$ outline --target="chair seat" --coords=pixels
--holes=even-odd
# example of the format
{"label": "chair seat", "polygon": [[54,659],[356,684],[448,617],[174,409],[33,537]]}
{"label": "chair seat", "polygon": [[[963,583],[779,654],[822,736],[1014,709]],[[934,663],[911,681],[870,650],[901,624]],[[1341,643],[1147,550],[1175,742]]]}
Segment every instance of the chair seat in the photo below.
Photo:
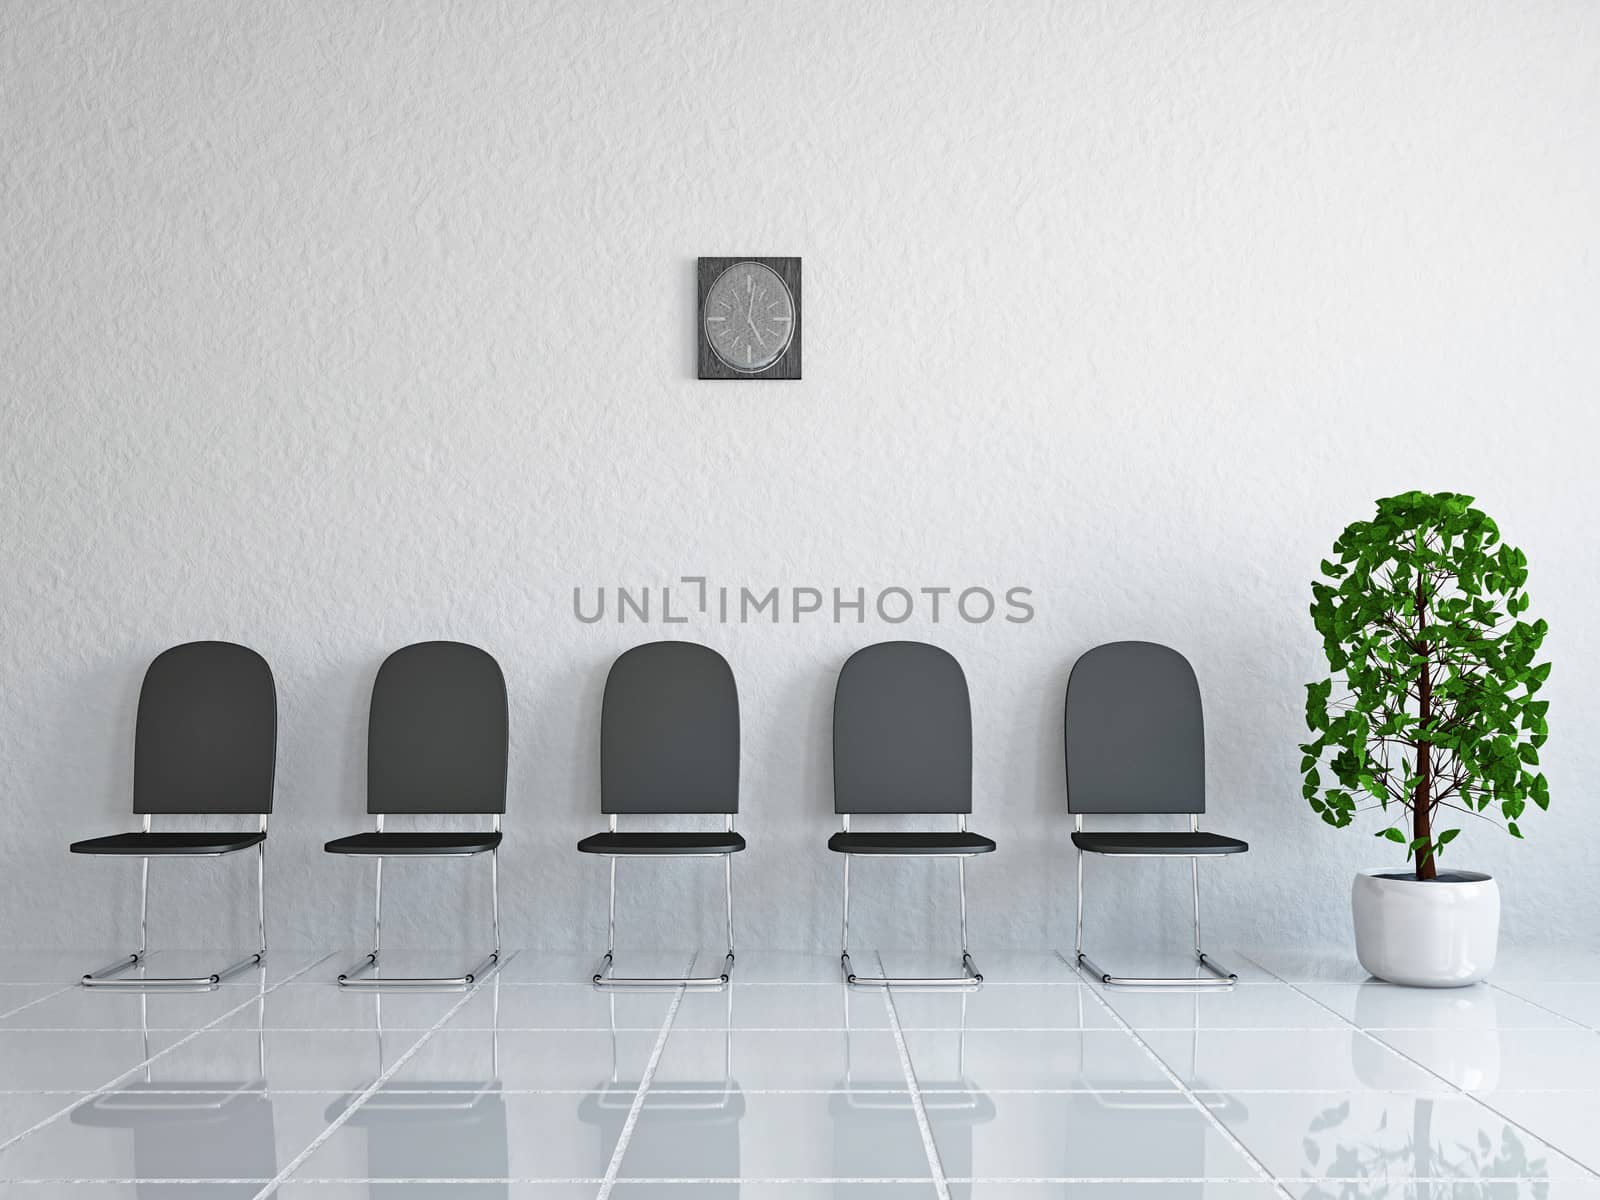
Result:
{"label": "chair seat", "polygon": [[831,836],[828,843],[829,850],[849,854],[918,856],[941,855],[969,855],[991,852],[996,849],[995,841],[974,833],[958,831],[938,832],[846,832],[840,831]]}
{"label": "chair seat", "polygon": [[414,831],[382,832],[370,831],[334,840],[325,844],[325,851],[340,854],[380,856],[438,856],[471,855],[490,851],[501,845],[502,833],[493,830],[481,832],[422,832]]}
{"label": "chair seat", "polygon": [[608,832],[592,835],[580,841],[578,847],[579,852],[603,855],[721,855],[742,851],[747,847],[744,838],[736,832],[721,830],[704,832]]}
{"label": "chair seat", "polygon": [[1161,832],[1093,832],[1077,831],[1072,834],[1073,844],[1083,851],[1111,855],[1147,855],[1202,856],[1235,854],[1249,851],[1248,843],[1213,833],[1183,831]]}
{"label": "chair seat", "polygon": [[181,832],[177,831],[151,832],[134,831],[71,843],[70,852],[80,854],[152,856],[191,855],[218,855],[245,849],[265,841],[265,832],[257,830],[240,832]]}

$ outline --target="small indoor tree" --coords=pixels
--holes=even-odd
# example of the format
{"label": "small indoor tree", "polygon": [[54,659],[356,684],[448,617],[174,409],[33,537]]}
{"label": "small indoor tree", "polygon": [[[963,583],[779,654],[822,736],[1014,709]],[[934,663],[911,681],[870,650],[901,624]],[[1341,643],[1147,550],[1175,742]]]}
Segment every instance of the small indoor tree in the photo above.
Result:
{"label": "small indoor tree", "polygon": [[1511,836],[1522,837],[1518,823],[1529,801],[1544,810],[1549,801],[1547,780],[1536,770],[1547,733],[1547,701],[1535,698],[1551,667],[1534,661],[1547,630],[1546,622],[1520,619],[1529,606],[1526,555],[1501,542],[1496,524],[1463,494],[1411,492],[1378,501],[1375,519],[1350,524],[1334,545],[1334,560],[1321,562],[1323,579],[1313,582],[1312,618],[1323,642],[1331,677],[1307,686],[1306,722],[1315,739],[1302,746],[1303,795],[1324,821],[1336,827],[1348,826],[1358,812],[1381,808],[1389,822],[1377,835],[1405,845],[1418,881],[1437,878],[1437,859],[1459,832],[1454,814],[1504,822]]}

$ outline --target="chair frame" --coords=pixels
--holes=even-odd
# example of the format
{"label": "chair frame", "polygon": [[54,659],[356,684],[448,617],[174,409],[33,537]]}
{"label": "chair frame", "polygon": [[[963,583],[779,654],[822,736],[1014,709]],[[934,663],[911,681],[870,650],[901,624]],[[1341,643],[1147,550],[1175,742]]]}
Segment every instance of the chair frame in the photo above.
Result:
{"label": "chair frame", "polygon": [[[485,851],[460,850],[398,855],[345,853],[350,857],[376,858],[373,948],[365,958],[337,977],[337,984],[343,988],[372,989],[391,988],[450,990],[470,988],[499,966],[502,954],[499,916],[498,849],[497,845],[489,850],[493,949],[488,955],[462,975],[441,977],[382,977],[362,974],[379,965],[382,948],[382,930],[383,860],[388,857],[414,858],[473,857]],[[375,833],[384,833],[384,813],[375,814]],[[502,832],[502,813],[493,813],[493,832]]]}
{"label": "chair frame", "polygon": [[[258,951],[207,975],[187,977],[124,977],[120,974],[145,962],[148,951],[147,926],[149,889],[149,869],[151,857],[221,857],[235,851],[219,851],[201,855],[173,854],[141,855],[140,912],[139,946],[137,950],[81,977],[81,985],[88,988],[197,990],[206,991],[216,988],[224,980],[264,961],[267,950],[264,875],[265,837],[255,845],[257,865]],[[152,826],[152,814],[144,813],[142,819],[142,833],[150,834]],[[268,813],[259,813],[259,833],[266,834],[268,826]]]}
{"label": "chair frame", "polygon": [[[694,990],[718,990],[729,984],[735,961],[735,948],[731,862],[734,850],[660,855],[639,855],[601,854],[609,860],[608,946],[591,977],[596,989],[643,989],[682,988]],[[614,977],[616,913],[616,865],[620,857],[722,858],[724,863],[725,925],[727,948],[720,974],[711,976],[693,977]],[[618,815],[612,812],[608,817],[608,833],[617,833]],[[725,831],[734,832],[734,813],[726,813]]]}
{"label": "chair frame", "polygon": [[[1198,964],[1213,974],[1214,978],[1192,977],[1137,977],[1113,975],[1098,965],[1084,952],[1083,939],[1084,879],[1084,849],[1075,846],[1077,853],[1076,920],[1075,933],[1075,963],[1079,969],[1086,969],[1104,985],[1116,987],[1150,988],[1211,989],[1224,990],[1234,988],[1238,975],[1218,965],[1202,948],[1199,873],[1199,858],[1213,855],[1157,853],[1102,855],[1111,858],[1190,858],[1192,874],[1193,928],[1193,946]],[[1199,832],[1199,813],[1190,813],[1190,833]],[[1074,815],[1074,832],[1083,832],[1083,814]]]}
{"label": "chair frame", "polygon": [[[958,976],[917,977],[861,976],[852,971],[849,950],[850,860],[858,855],[848,852],[841,852],[843,856],[843,910],[841,937],[841,966],[847,986],[869,988],[896,986],[934,990],[958,989],[975,990],[983,984],[983,975],[978,970],[968,948],[965,860],[979,852],[872,855],[866,857],[923,858],[955,858],[958,868],[958,882],[960,905],[960,935],[962,974]],[[967,832],[967,813],[957,814],[957,831]],[[841,832],[849,833],[850,813],[841,814]]]}

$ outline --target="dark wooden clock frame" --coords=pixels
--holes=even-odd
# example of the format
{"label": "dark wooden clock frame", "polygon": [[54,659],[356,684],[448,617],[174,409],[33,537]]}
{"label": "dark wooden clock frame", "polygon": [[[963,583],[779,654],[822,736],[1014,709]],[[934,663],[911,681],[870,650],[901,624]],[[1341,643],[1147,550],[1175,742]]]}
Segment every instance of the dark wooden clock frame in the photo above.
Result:
{"label": "dark wooden clock frame", "polygon": [[[698,258],[697,276],[698,294],[696,326],[698,371],[698,379],[764,380],[768,379],[801,380],[802,297],[801,292],[801,259],[797,257],[730,256]],[[754,262],[770,268],[784,283],[793,299],[793,326],[791,339],[783,354],[771,364],[759,371],[743,372],[730,367],[719,358],[708,341],[705,324],[705,305],[711,287],[727,268],[741,262]]]}

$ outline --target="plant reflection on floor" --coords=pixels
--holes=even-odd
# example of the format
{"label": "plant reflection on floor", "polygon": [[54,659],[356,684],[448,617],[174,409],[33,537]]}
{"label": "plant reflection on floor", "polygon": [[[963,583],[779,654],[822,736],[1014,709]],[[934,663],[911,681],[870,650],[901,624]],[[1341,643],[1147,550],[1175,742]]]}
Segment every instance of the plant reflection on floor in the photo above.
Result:
{"label": "plant reflection on floor", "polygon": [[1504,1123],[1497,1137],[1481,1127],[1471,1141],[1435,1139],[1432,1128],[1435,1100],[1420,1098],[1412,1101],[1410,1137],[1403,1141],[1389,1130],[1393,1109],[1384,1109],[1370,1135],[1349,1127],[1350,1101],[1323,1110],[1312,1120],[1302,1144],[1308,1168],[1304,1175],[1324,1180],[1304,1193],[1308,1200],[1378,1200],[1393,1193],[1411,1200],[1499,1200],[1522,1196],[1542,1200],[1550,1193],[1545,1159],[1530,1158],[1514,1127]]}

